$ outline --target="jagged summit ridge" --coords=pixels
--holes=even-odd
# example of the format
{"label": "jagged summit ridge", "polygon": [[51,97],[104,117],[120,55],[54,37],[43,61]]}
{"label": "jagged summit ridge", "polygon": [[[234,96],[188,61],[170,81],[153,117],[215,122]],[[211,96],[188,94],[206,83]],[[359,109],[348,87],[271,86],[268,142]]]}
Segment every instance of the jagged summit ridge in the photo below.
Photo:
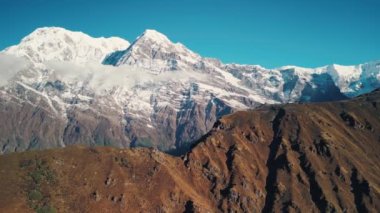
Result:
{"label": "jagged summit ridge", "polygon": [[158,43],[167,43],[171,42],[166,35],[163,34],[153,29],[148,29],[144,31],[141,36],[138,37],[137,40],[148,39],[153,40]]}
{"label": "jagged summit ridge", "polygon": [[187,48],[183,44],[171,42],[167,36],[155,30],[147,30],[133,42],[129,48],[123,51],[118,51],[106,57],[103,63],[115,66],[128,65],[139,67],[151,70],[152,72],[159,73],[166,71],[181,70],[192,70],[198,64],[202,63],[202,57]]}
{"label": "jagged summit ridge", "polygon": [[13,55],[24,57],[26,57],[32,61],[38,63],[54,60],[55,61],[67,61],[79,63],[99,63],[103,60],[105,56],[115,51],[126,49],[130,45],[129,42],[121,38],[115,37],[106,38],[102,37],[98,38],[94,38],[81,32],[72,31],[59,27],[45,27],[41,28],[38,28],[30,34],[21,40],[20,44],[9,47],[2,52]]}

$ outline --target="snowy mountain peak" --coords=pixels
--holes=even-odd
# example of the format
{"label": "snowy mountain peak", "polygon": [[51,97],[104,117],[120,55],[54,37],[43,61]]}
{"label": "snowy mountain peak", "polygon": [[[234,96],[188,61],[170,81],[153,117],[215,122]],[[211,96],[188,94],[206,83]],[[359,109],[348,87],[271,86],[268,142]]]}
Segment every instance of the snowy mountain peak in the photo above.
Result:
{"label": "snowy mountain peak", "polygon": [[147,39],[160,43],[171,42],[166,35],[163,34],[155,30],[151,29],[146,29],[141,36],[139,36],[137,40],[143,40]]}
{"label": "snowy mountain peak", "polygon": [[147,30],[133,42],[129,48],[123,51],[118,51],[106,57],[102,63],[116,66],[125,65],[123,64],[144,68],[150,70],[155,73],[160,73],[164,71],[175,70],[185,70],[193,69],[194,66],[200,63],[201,57],[197,54],[193,52],[180,43],[174,43],[166,36],[158,31],[149,29]]}
{"label": "snowy mountain peak", "polygon": [[62,35],[65,34],[74,36],[78,37],[85,36],[90,37],[82,32],[76,31],[71,31],[61,27],[42,27],[36,29],[28,35],[23,38],[21,42],[26,42],[31,40],[44,38]]}
{"label": "snowy mountain peak", "polygon": [[31,33],[25,37],[23,38],[21,42],[27,42],[36,38],[39,37],[53,36],[62,33],[69,33],[71,32],[63,28],[59,27],[42,27],[36,29]]}
{"label": "snowy mountain peak", "polygon": [[106,38],[102,37],[98,38],[94,38],[84,33],[71,31],[58,27],[43,27],[35,30],[30,34],[21,40],[20,44],[12,46],[2,51],[5,53],[18,56],[25,57],[34,62],[39,63],[52,60],[57,61],[69,61],[78,63],[99,62],[103,60],[105,56],[115,51],[125,49],[130,45],[128,41],[117,37]]}

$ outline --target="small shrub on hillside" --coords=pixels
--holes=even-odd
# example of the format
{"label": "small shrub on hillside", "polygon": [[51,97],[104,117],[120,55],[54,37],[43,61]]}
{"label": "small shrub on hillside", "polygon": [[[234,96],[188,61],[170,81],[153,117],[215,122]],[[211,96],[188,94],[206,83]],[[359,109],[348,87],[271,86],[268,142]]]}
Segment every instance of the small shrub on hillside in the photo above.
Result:
{"label": "small shrub on hillside", "polygon": [[46,205],[42,207],[37,209],[36,212],[39,213],[55,213],[57,212],[55,208],[49,205]]}
{"label": "small shrub on hillside", "polygon": [[43,197],[42,193],[40,191],[36,190],[31,190],[28,195],[29,200],[34,201],[40,201]]}

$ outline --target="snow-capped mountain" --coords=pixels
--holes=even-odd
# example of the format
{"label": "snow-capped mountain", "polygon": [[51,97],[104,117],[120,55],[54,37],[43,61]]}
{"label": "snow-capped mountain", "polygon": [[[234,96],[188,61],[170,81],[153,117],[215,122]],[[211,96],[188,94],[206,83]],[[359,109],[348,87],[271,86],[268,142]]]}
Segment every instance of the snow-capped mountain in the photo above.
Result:
{"label": "snow-capped mountain", "polygon": [[0,127],[2,152],[7,152],[30,149],[54,147],[77,143],[92,145],[110,145],[119,147],[136,146],[153,146],[165,150],[172,150],[184,149],[210,129],[218,117],[236,110],[251,108],[264,104],[337,100],[365,93],[380,86],[380,61],[354,66],[346,66],[332,65],[314,69],[289,66],[273,69],[267,69],[257,65],[224,64],[216,59],[205,58],[195,53],[179,43],[173,43],[165,35],[153,30],[147,30],[131,44],[121,38],[94,38],[79,32],[73,32],[60,28],[40,28],[24,38],[21,43],[6,49],[0,53],[0,117],[3,123]]}
{"label": "snow-capped mountain", "polygon": [[197,54],[189,50],[183,45],[179,43],[173,43],[164,35],[154,30],[146,30],[142,35],[138,37],[128,49],[116,52],[107,57],[104,61],[104,64],[108,64],[118,66],[125,64],[128,65],[132,65],[144,68],[157,73],[170,70],[187,70],[192,69],[195,64],[199,63],[202,58]]}
{"label": "snow-capped mountain", "polygon": [[114,51],[126,49],[130,44],[128,41],[117,37],[105,38],[104,37],[98,38],[93,38],[81,32],[74,32],[58,27],[46,27],[37,29],[29,35],[22,39],[20,44],[6,48],[3,52],[14,55],[27,57],[29,59],[34,62],[42,62],[51,60],[60,61],[67,61],[79,63],[99,63],[104,59],[106,55]]}

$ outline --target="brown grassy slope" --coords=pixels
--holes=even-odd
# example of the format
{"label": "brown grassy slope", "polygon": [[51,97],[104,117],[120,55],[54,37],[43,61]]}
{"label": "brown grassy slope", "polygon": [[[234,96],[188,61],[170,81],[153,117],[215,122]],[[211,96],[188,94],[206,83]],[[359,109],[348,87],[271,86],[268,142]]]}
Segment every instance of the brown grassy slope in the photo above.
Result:
{"label": "brown grassy slope", "polygon": [[[0,157],[0,212],[25,212],[45,208],[53,208],[58,212],[161,212],[226,212],[230,210],[241,212],[269,212],[273,211],[310,212],[346,211],[351,212],[376,212],[380,207],[380,98],[380,90],[349,101],[313,104],[295,104],[265,107],[256,110],[236,113],[222,118],[211,132],[204,137],[190,152],[181,157],[175,157],[150,149],[127,149],[68,147],[70,148],[10,154]],[[41,196],[35,196],[35,191],[39,191]]]}

